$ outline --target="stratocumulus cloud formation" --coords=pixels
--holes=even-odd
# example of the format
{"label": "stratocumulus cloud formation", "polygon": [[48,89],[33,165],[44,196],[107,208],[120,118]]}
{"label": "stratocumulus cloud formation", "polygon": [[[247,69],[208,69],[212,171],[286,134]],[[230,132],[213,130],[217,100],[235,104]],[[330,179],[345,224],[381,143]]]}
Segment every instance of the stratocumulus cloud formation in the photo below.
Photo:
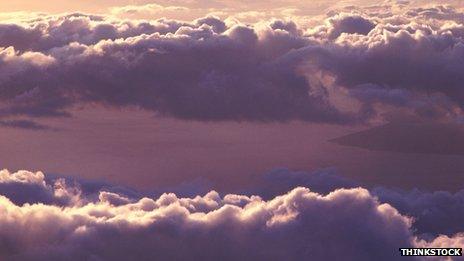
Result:
{"label": "stratocumulus cloud formation", "polygon": [[100,190],[96,198],[89,197],[79,192],[79,184],[69,188],[63,180],[57,180],[53,186],[47,183],[43,173],[24,171],[13,173],[3,170],[0,174],[1,185],[15,184],[21,186],[24,193],[37,193],[31,186],[37,186],[50,193],[50,199],[67,199],[67,203],[36,203],[14,204],[15,195],[5,195],[4,186],[0,187],[0,233],[2,240],[0,246],[0,256],[9,260],[114,260],[136,259],[141,260],[163,259],[190,260],[194,259],[209,260],[302,260],[310,258],[317,260],[337,259],[341,252],[348,260],[398,260],[398,248],[418,246],[425,247],[464,247],[464,239],[459,233],[452,236],[441,235],[427,240],[418,238],[413,232],[414,218],[402,214],[389,204],[381,202],[367,190],[362,188],[340,189],[324,195],[303,187],[298,187],[266,201],[259,196],[229,194],[222,197],[213,190],[204,195],[188,198],[177,197],[174,193],[165,193],[158,197],[131,198],[126,195]]}
{"label": "stratocumulus cloud formation", "polygon": [[216,120],[286,121],[296,119],[314,122],[345,123],[361,122],[377,116],[388,106],[408,111],[422,117],[443,119],[459,117],[464,100],[462,91],[463,17],[459,10],[444,5],[429,9],[390,5],[382,5],[364,10],[353,8],[330,13],[326,18],[314,21],[310,25],[298,23],[299,19],[268,20],[250,24],[241,23],[236,19],[226,19],[210,16],[188,22],[164,19],[154,20],[127,20],[101,15],[73,14],[37,17],[28,21],[0,24],[0,84],[1,116],[69,116],[68,108],[76,104],[95,103],[119,107],[136,106],[156,113],[185,119]]}

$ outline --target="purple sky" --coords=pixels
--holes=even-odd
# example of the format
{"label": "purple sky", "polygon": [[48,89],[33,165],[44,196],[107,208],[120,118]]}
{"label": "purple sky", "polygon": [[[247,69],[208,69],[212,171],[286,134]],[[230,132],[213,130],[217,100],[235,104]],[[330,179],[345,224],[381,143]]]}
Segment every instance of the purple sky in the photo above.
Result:
{"label": "purple sky", "polygon": [[[368,184],[407,188],[419,188],[431,190],[456,190],[461,188],[463,164],[462,155],[448,155],[444,152],[427,151],[433,146],[434,139],[446,145],[440,136],[448,137],[452,143],[459,145],[463,138],[454,136],[441,125],[431,130],[424,124],[413,129],[406,124],[398,123],[395,131],[378,134],[377,138],[391,144],[398,140],[400,148],[411,146],[417,150],[406,152],[384,149],[369,150],[369,141],[366,135],[354,145],[365,143],[367,147],[361,148],[340,145],[329,140],[368,128],[364,126],[342,126],[299,122],[283,123],[212,122],[184,121],[154,116],[150,113],[134,110],[124,110],[116,111],[94,108],[73,112],[74,118],[43,120],[53,130],[27,130],[15,128],[2,128],[0,149],[2,166],[14,170],[18,169],[39,170],[49,173],[94,179],[99,179],[144,189],[156,188],[191,181],[199,177],[208,179],[222,189],[236,189],[247,184],[255,177],[277,168],[312,171],[322,168],[335,168],[343,175]],[[400,134],[407,135],[412,132],[409,138],[416,137],[415,143],[406,144]]]}

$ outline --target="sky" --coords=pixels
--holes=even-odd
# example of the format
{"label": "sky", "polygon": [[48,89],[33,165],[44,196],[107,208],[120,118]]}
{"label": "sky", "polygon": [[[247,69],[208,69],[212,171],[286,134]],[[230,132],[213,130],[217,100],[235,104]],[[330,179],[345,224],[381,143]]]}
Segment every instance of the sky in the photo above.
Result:
{"label": "sky", "polygon": [[[357,0],[272,1],[182,0],[136,1],[0,1],[0,259],[15,260],[154,260],[303,260],[307,259],[400,260],[398,247],[462,247],[464,243],[464,159],[464,90],[464,7],[461,1],[379,1]],[[337,251],[326,251],[329,245]]]}

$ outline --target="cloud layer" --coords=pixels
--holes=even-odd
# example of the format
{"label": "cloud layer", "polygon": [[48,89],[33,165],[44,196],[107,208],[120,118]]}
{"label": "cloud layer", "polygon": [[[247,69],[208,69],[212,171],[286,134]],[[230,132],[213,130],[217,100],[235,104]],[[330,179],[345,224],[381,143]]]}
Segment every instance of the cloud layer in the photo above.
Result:
{"label": "cloud layer", "polygon": [[[310,258],[320,260],[337,259],[342,252],[345,258],[360,260],[395,260],[399,258],[398,248],[416,246],[462,247],[464,243],[462,235],[457,234],[452,237],[444,235],[426,240],[417,238],[412,231],[413,219],[401,214],[389,204],[382,203],[371,193],[364,188],[339,189],[323,196],[307,188],[299,187],[268,200],[255,196],[228,194],[222,197],[213,190],[204,195],[188,198],[179,197],[172,193],[165,193],[158,197],[132,198],[122,194],[100,190],[97,198],[88,197],[75,187],[66,186],[64,181],[51,187],[41,172],[35,173],[24,171],[13,173],[3,170],[0,175],[1,185],[15,184],[24,186],[16,188],[25,194],[38,192],[31,186],[36,186],[50,192],[50,197],[40,201],[47,201],[51,203],[21,204],[16,195],[8,194],[4,186],[0,187],[0,257],[12,260],[53,260],[57,259],[86,260],[168,259],[187,260],[195,259],[210,260],[256,260],[273,259],[298,260]],[[53,204],[52,199],[68,200]],[[426,199],[427,204],[434,204],[434,200]]]}
{"label": "cloud layer", "polygon": [[[415,233],[423,237],[436,236],[442,234],[450,236],[464,231],[464,226],[462,222],[464,218],[464,190],[460,190],[454,193],[446,191],[436,191],[432,192],[415,189],[410,191],[401,190],[393,188],[379,187],[370,187],[368,191],[382,203],[387,203],[397,209],[402,214],[413,218],[412,226]],[[291,171],[287,169],[277,169],[262,176],[257,185],[253,185],[245,194],[256,194],[261,196],[266,199],[271,199],[276,196],[284,193],[296,187],[306,187],[317,193],[326,194],[337,189],[350,189],[362,187],[362,184],[338,175],[336,169],[325,169],[310,173],[302,171]]]}
{"label": "cloud layer", "polygon": [[100,15],[72,14],[57,16],[39,16],[35,19],[16,23],[0,24],[0,91],[0,115],[4,117],[18,115],[35,116],[67,116],[69,107],[77,104],[94,103],[120,107],[135,106],[161,114],[185,119],[216,120],[286,121],[296,119],[315,122],[348,123],[368,120],[386,111],[398,108],[423,117],[444,119],[460,117],[464,98],[462,91],[463,21],[462,11],[450,7],[414,8],[401,5],[381,5],[363,10],[352,8],[330,13],[326,18],[312,21],[311,25],[299,22],[301,17],[293,16],[280,20],[261,21],[254,24],[244,24],[232,19],[222,19],[210,16],[189,22],[163,19],[155,20],[126,20]]}

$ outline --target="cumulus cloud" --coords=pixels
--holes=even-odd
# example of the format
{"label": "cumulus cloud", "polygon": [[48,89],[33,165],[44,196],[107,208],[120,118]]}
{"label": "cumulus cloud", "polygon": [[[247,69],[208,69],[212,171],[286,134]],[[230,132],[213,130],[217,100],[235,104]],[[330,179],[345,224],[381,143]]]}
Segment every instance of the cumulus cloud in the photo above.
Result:
{"label": "cumulus cloud", "polygon": [[423,117],[442,118],[460,117],[464,99],[461,89],[462,75],[463,26],[460,11],[451,7],[419,8],[382,5],[363,10],[355,8],[331,12],[327,18],[315,21],[311,26],[300,24],[296,18],[276,19],[245,25],[234,19],[223,19],[212,16],[197,19],[190,22],[164,19],[146,21],[121,19],[103,15],[71,14],[55,16],[43,16],[21,23],[0,24],[0,44],[3,48],[0,57],[0,116],[22,115],[35,116],[68,116],[67,109],[75,104],[96,103],[120,107],[135,106],[161,114],[185,119],[206,120],[237,120],[270,121],[300,120],[317,122],[346,123],[363,121],[378,116],[390,108],[402,108]]}
{"label": "cumulus cloud", "polygon": [[45,175],[41,172],[32,172],[23,170],[11,173],[7,170],[0,170],[0,194],[10,199],[14,203],[20,205],[27,203],[38,203],[62,205],[70,204],[74,204],[78,202],[80,197],[80,189],[75,186],[67,186],[66,182],[63,178],[58,178],[52,181],[45,179]]}
{"label": "cumulus cloud", "polygon": [[[324,196],[303,188],[296,188],[289,192],[266,201],[257,196],[227,195],[221,197],[214,190],[201,197],[179,198],[174,194],[168,193],[156,198],[144,198],[134,201],[115,193],[101,192],[98,200],[84,204],[73,204],[67,207],[45,204],[25,204],[21,206],[13,203],[9,198],[1,195],[0,222],[2,241],[0,245],[2,257],[14,260],[48,260],[61,258],[107,260],[132,259],[203,259],[210,260],[222,258],[229,259],[277,259],[296,260],[308,258],[323,259],[336,258],[341,251],[348,257],[359,260],[390,260],[398,257],[397,248],[430,243],[415,238],[410,229],[411,219],[400,214],[388,204],[382,204],[365,189],[359,188],[338,190]],[[41,173],[20,172],[12,174],[2,173],[3,180],[44,185]],[[442,245],[454,244],[461,245],[458,239],[443,236],[439,239]],[[333,249],[338,251],[328,251],[328,246]]]}
{"label": "cumulus cloud", "polygon": [[[400,189],[376,186],[369,188],[371,195],[376,196],[381,203],[387,203],[397,209],[400,213],[413,218],[412,228],[416,234],[426,238],[435,237],[441,234],[450,236],[464,231],[464,227],[462,221],[464,217],[464,189],[453,193],[446,191],[423,191],[416,189],[408,191]],[[261,178],[257,184],[244,193],[249,194],[256,194],[262,196],[263,198],[270,199],[294,188],[299,186],[306,187],[317,193],[326,194],[336,189],[344,188],[345,189],[355,188],[363,185],[359,183],[339,175],[335,169],[324,169],[313,172],[297,171],[293,171],[286,169],[278,169],[265,174]]]}
{"label": "cumulus cloud", "polygon": [[339,17],[335,16],[334,18],[329,19],[330,27],[329,38],[334,39],[338,38],[342,33],[349,34],[356,34],[367,35],[371,30],[375,28],[375,23],[374,23],[368,19],[362,17],[358,15],[348,15]]}
{"label": "cumulus cloud", "polygon": [[[97,102],[118,106],[137,106],[160,113],[182,118],[205,120],[286,120],[299,118],[312,121],[340,122],[349,120],[321,95],[309,93],[305,77],[297,72],[297,64],[293,60],[298,58],[280,59],[289,51],[288,46],[301,47],[305,40],[291,35],[295,33],[279,29],[274,33],[264,36],[267,40],[261,40],[256,30],[244,25],[237,25],[227,28],[224,22],[212,17],[196,20],[194,24],[184,25],[175,22],[172,30],[166,29],[169,25],[162,26],[160,30],[149,24],[140,33],[125,24],[119,26],[137,35],[117,36],[115,25],[104,28],[108,39],[100,40],[105,34],[95,34],[98,25],[91,25],[89,17],[60,18],[60,26],[55,30],[59,40],[50,39],[42,46],[29,48],[42,50],[44,57],[50,57],[50,62],[42,66],[36,62],[23,63],[13,66],[10,61],[24,61],[23,54],[12,47],[8,47],[7,59],[3,61],[4,67],[12,67],[0,80],[6,105],[0,112],[7,114],[25,114],[32,115],[61,114],[63,109],[77,102]],[[285,41],[284,46],[278,42]],[[69,43],[62,43],[68,39]]]}
{"label": "cumulus cloud", "polygon": [[[165,193],[155,197],[145,196],[133,197],[99,187],[95,198],[84,192],[86,184],[68,186],[60,179],[52,187],[42,172],[19,171],[14,174],[4,170],[0,174],[0,247],[0,257],[10,260],[89,260],[166,259],[189,260],[193,259],[214,260],[221,259],[232,260],[281,259],[290,260],[313,259],[322,260],[339,258],[340,253],[344,253],[344,258],[360,260],[395,260],[399,258],[398,247],[464,247],[462,234],[424,236],[418,237],[415,233],[416,220],[429,209],[429,221],[450,221],[441,219],[438,205],[449,205],[449,212],[441,212],[455,217],[456,202],[462,202],[462,193],[453,196],[445,193],[425,194],[416,191],[406,195],[385,191],[370,192],[363,188],[346,185],[329,193],[320,194],[304,187],[295,187],[266,200],[259,196],[228,194],[221,197],[217,191],[211,191],[202,196],[180,197],[172,193]],[[290,172],[290,180],[307,178],[306,185],[316,184],[343,184],[347,181],[328,173],[328,181],[323,181],[322,171],[314,177],[308,174]],[[37,193],[37,187],[49,193],[49,198],[32,202],[17,200],[24,194]],[[21,193],[9,194],[8,185],[15,184]],[[65,203],[53,202],[50,198],[67,199]],[[421,208],[422,212],[410,212],[408,208]]]}
{"label": "cumulus cloud", "polygon": [[464,231],[464,227],[462,221],[464,218],[464,190],[460,190],[454,193],[446,191],[423,191],[418,189],[414,189],[409,191],[395,188],[379,187],[381,186],[372,187],[366,186],[360,183],[342,176],[338,173],[336,169],[323,169],[313,172],[297,171],[293,171],[284,168],[272,171],[263,175],[243,193],[251,195],[255,194],[259,195],[265,199],[271,199],[296,187],[306,187],[317,193],[326,194],[337,189],[350,189],[362,186],[367,187],[372,195],[378,198],[381,203],[387,203],[391,205],[401,213],[405,215],[413,218],[412,228],[416,234],[426,238],[434,237],[442,234],[450,236]]}
{"label": "cumulus cloud", "polygon": [[464,226],[461,221],[464,217],[464,189],[454,193],[445,191],[425,192],[419,190],[407,191],[397,190],[382,188],[375,188],[370,192],[379,198],[383,202],[387,202],[395,207],[399,211],[408,215],[414,217],[414,229],[424,237],[433,237],[440,234],[453,235],[464,231]]}

